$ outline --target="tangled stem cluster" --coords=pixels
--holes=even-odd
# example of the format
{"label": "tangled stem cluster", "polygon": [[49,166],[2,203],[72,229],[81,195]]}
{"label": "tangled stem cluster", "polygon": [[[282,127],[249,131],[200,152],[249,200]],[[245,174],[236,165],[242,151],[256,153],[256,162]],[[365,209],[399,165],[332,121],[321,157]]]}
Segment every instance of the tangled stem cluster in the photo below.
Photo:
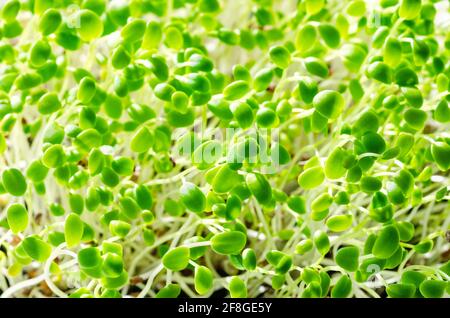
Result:
{"label": "tangled stem cluster", "polygon": [[432,0],[43,0],[1,0],[0,51],[0,291],[2,297],[209,297],[213,295],[240,297],[443,297],[450,294],[449,230],[450,226],[449,184],[450,158],[450,34],[449,1]]}

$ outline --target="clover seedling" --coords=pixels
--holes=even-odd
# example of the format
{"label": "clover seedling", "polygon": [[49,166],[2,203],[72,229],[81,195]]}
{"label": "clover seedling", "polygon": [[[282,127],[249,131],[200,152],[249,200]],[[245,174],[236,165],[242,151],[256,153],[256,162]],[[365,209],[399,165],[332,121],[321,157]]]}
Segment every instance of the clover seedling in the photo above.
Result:
{"label": "clover seedling", "polygon": [[446,256],[449,248],[450,124],[450,49],[448,0],[325,1],[241,0],[114,1],[94,0],[72,1],[3,1],[0,9],[0,270],[5,279],[0,281],[1,297],[54,297],[91,298],[143,297],[208,297],[226,292],[228,297],[392,297],[449,297],[450,271]]}

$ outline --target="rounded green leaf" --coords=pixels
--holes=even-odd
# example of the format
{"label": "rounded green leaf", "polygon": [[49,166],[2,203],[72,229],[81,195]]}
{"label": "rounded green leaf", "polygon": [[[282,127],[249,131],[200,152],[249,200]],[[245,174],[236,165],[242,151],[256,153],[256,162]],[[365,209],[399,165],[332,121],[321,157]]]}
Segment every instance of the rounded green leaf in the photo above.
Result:
{"label": "rounded green leaf", "polygon": [[90,10],[84,9],[78,13],[79,24],[78,33],[80,37],[83,41],[89,42],[101,36],[103,32],[103,24],[97,14]]}
{"label": "rounded green leaf", "polygon": [[27,237],[23,240],[22,245],[26,253],[32,258],[40,262],[43,262],[47,260],[51,253],[51,247],[48,243],[44,242],[41,238],[35,235]]}
{"label": "rounded green leaf", "polygon": [[405,195],[409,195],[412,191],[414,186],[414,177],[408,170],[402,169],[394,179],[394,181],[396,184],[402,191]]}
{"label": "rounded green leaf", "polygon": [[313,100],[313,105],[316,110],[323,116],[329,119],[335,119],[342,113],[344,105],[344,99],[340,93],[335,91],[329,90],[323,90],[316,95]]}
{"label": "rounded green leaf", "polygon": [[86,76],[81,80],[77,93],[77,98],[84,104],[88,104],[93,98],[94,97],[97,90],[97,86],[95,80],[88,76]]}
{"label": "rounded green leaf", "polygon": [[406,221],[401,221],[396,223],[396,226],[398,230],[400,239],[402,241],[408,242],[409,241],[414,237],[415,229],[414,224],[410,222]]}
{"label": "rounded green leaf", "polygon": [[431,153],[435,162],[440,170],[445,171],[449,170],[450,168],[450,145],[447,144],[442,142],[437,142],[431,146]]}
{"label": "rounded green leaf", "polygon": [[[122,69],[126,67],[131,61],[131,57],[128,51],[121,45],[119,45],[113,52],[112,54],[111,61],[112,66],[116,69]],[[117,91],[115,92],[119,95],[120,95]],[[155,94],[156,96],[156,91]]]}
{"label": "rounded green leaf", "polygon": [[427,120],[427,113],[422,110],[414,108],[410,108],[412,109],[409,109],[405,112],[404,117],[405,121],[407,122],[409,126],[416,130],[421,130],[424,128],[426,120]]}
{"label": "rounded green leaf", "polygon": [[412,20],[416,18],[420,13],[421,5],[421,0],[402,0],[399,9],[399,14],[400,18],[407,20]]}
{"label": "rounded green leaf", "polygon": [[257,173],[249,173],[246,177],[246,183],[248,187],[251,192],[255,197],[259,203],[263,204],[267,204],[271,201],[272,197],[272,189],[270,184],[264,176],[264,175]]}
{"label": "rounded green leaf", "polygon": [[119,204],[121,211],[123,215],[130,219],[134,219],[138,217],[141,213],[141,209],[134,199],[126,196],[119,199]]}
{"label": "rounded green leaf", "polygon": [[131,225],[128,223],[124,221],[117,220],[113,220],[109,223],[109,227],[110,231],[112,234],[120,237],[123,238],[127,236],[131,229]]}
{"label": "rounded green leaf", "polygon": [[203,192],[195,185],[189,182],[185,182],[180,189],[181,200],[186,207],[188,209],[193,212],[200,213],[204,211],[206,206],[206,198]]}
{"label": "rounded green leaf", "polygon": [[401,283],[405,284],[409,284],[415,286],[417,289],[421,284],[421,283],[427,279],[427,276],[423,273],[415,271],[409,270],[407,270],[402,273],[401,279]]}
{"label": "rounded green leaf", "polygon": [[12,232],[16,234],[23,231],[27,228],[29,220],[28,213],[26,209],[23,205],[18,203],[14,203],[7,208],[6,213],[8,224]]}
{"label": "rounded green leaf", "polygon": [[317,197],[312,201],[311,206],[311,210],[314,211],[321,211],[325,210],[329,208],[333,202],[333,198],[327,193],[323,193]]}
{"label": "rounded green leaf", "polygon": [[240,277],[236,276],[234,276],[231,280],[229,284],[229,289],[231,298],[247,298],[247,287],[245,283]]}
{"label": "rounded green leaf", "polygon": [[61,108],[61,103],[56,93],[51,93],[51,92],[44,94],[39,100],[37,106],[39,112],[44,115],[50,114],[54,112],[55,112]]}
{"label": "rounded green leaf", "polygon": [[414,293],[415,293],[416,289],[414,285],[398,283],[399,284],[394,284],[387,286],[386,291],[389,297],[394,298],[409,298],[413,297]]}
{"label": "rounded green leaf", "polygon": [[128,283],[129,283],[129,278],[128,274],[125,270],[117,277],[108,277],[106,276],[101,278],[102,284],[105,288],[110,289],[116,290],[121,288],[124,286]]}
{"label": "rounded green leaf", "polygon": [[414,246],[414,250],[419,254],[423,254],[427,253],[431,251],[434,245],[434,243],[433,241],[429,239],[425,239]]}
{"label": "rounded green leaf", "polygon": [[361,179],[360,183],[361,185],[361,190],[365,192],[370,193],[375,192],[380,190],[382,186],[382,183],[379,178],[375,177],[367,176],[363,176]]}
{"label": "rounded green leaf", "polygon": [[383,228],[378,235],[373,247],[372,252],[375,257],[382,259],[386,259],[390,257],[395,253],[399,246],[400,240],[398,231],[396,227],[392,225],[388,225]]}
{"label": "rounded green leaf", "polygon": [[448,103],[446,100],[442,100],[437,106],[433,114],[433,118],[437,121],[441,123],[446,123],[450,121],[450,106],[449,108]]}
{"label": "rounded green leaf", "polygon": [[133,152],[141,153],[146,152],[151,148],[154,143],[154,136],[150,130],[146,127],[144,126],[138,130],[131,140],[130,147]]}
{"label": "rounded green leaf", "polygon": [[177,284],[170,284],[159,290],[155,297],[158,298],[177,298],[181,292],[181,289],[179,285]]}
{"label": "rounded green leaf", "polygon": [[355,246],[347,246],[349,247],[344,247],[339,249],[336,254],[335,256],[335,260],[338,265],[344,269],[349,272],[353,272],[357,270],[359,265],[358,259],[359,257],[359,249]]}
{"label": "rounded green leaf", "polygon": [[444,295],[446,287],[447,287],[447,282],[436,280],[425,280],[420,284],[419,289],[422,295],[426,298],[440,298]]}
{"label": "rounded green leaf", "polygon": [[2,180],[3,186],[7,192],[15,196],[20,196],[24,195],[27,189],[27,183],[25,178],[22,173],[18,169],[14,168],[9,168],[4,170],[2,174]]}
{"label": "rounded green leaf", "polygon": [[329,75],[329,72],[327,64],[323,61],[315,57],[307,57],[304,61],[305,66],[307,70],[310,74],[325,78]]}
{"label": "rounded green leaf", "polygon": [[322,184],[325,179],[325,175],[322,167],[318,166],[314,167],[312,167],[307,169],[300,174],[298,178],[298,183],[302,188],[307,189],[312,189],[317,187]]}
{"label": "rounded green leaf", "polygon": [[232,255],[239,254],[241,250],[246,246],[247,238],[245,234],[239,231],[230,231],[227,232],[216,234],[211,238],[211,246],[214,251],[219,254],[228,255]]}
{"label": "rounded green leaf", "polygon": [[122,272],[124,267],[122,257],[114,253],[106,253],[106,254],[103,258],[103,260],[102,271],[105,276],[115,278],[113,277],[118,277],[120,276]]}
{"label": "rounded green leaf", "polygon": [[102,263],[102,259],[101,257],[99,248],[95,247],[87,247],[82,249],[78,252],[77,259],[81,269],[91,269],[99,267]]}
{"label": "rounded green leaf", "polygon": [[370,131],[363,135],[361,140],[363,144],[366,151],[367,152],[373,153],[380,154],[384,152],[386,148],[386,143],[383,137],[377,133]]}
{"label": "rounded green leaf", "polygon": [[325,255],[330,249],[330,241],[327,234],[323,231],[318,230],[314,235],[313,240],[315,246],[319,252],[320,254]]}
{"label": "rounded green leaf", "polygon": [[48,42],[44,40],[38,40],[38,41],[34,43],[30,50],[29,61],[31,66],[35,68],[37,68],[43,66],[47,61],[50,56],[51,52],[51,48]]}
{"label": "rounded green leaf", "polygon": [[386,64],[392,67],[392,66],[396,66],[401,60],[402,54],[402,47],[400,42],[397,38],[389,37],[386,41],[384,46],[383,49],[383,58]]}
{"label": "rounded green leaf", "polygon": [[225,164],[219,168],[213,179],[211,183],[213,190],[218,193],[224,193],[229,192],[233,188],[241,181],[241,177],[239,175],[235,170],[231,169],[229,164]]}
{"label": "rounded green leaf", "polygon": [[224,88],[223,95],[224,93],[224,98],[228,100],[235,100],[239,99],[249,92],[250,88],[248,83],[247,82],[242,80],[238,80],[238,81],[233,82]]}
{"label": "rounded green leaf", "polygon": [[257,111],[256,116],[256,121],[259,127],[265,128],[269,128],[273,126],[276,122],[277,118],[275,111],[267,107],[262,107]]}
{"label": "rounded green leaf", "polygon": [[142,45],[140,46],[144,49],[148,49],[146,50],[157,48],[161,41],[163,36],[161,26],[157,21],[152,21],[147,24],[143,37]]}
{"label": "rounded green leaf", "polygon": [[255,75],[253,81],[253,85],[254,89],[258,92],[265,90],[269,86],[272,81],[274,74],[274,72],[272,68],[265,68],[263,69],[258,71]]}
{"label": "rounded green leaf", "polygon": [[195,268],[194,281],[194,287],[198,294],[200,295],[204,295],[206,294],[212,289],[213,285],[213,277],[212,273],[210,269],[204,266],[198,266]]}
{"label": "rounded green leaf", "polygon": [[331,297],[334,298],[348,298],[352,291],[352,282],[348,276],[346,275],[342,275],[339,279],[336,284],[333,288],[331,292]]}
{"label": "rounded green leaf", "polygon": [[346,153],[341,147],[337,147],[330,153],[326,161],[324,170],[325,174],[328,179],[338,179],[344,176],[347,170],[344,166],[344,162],[346,158],[347,158]]}
{"label": "rounded green leaf", "polygon": [[143,184],[141,184],[136,187],[135,192],[134,190],[135,194],[136,201],[141,208],[144,209],[151,209],[153,204],[153,198],[151,193],[149,187]]}
{"label": "rounded green leaf", "polygon": [[296,245],[295,249],[295,253],[298,254],[303,255],[312,250],[313,246],[313,241],[310,239],[306,239],[301,241]]}
{"label": "rounded green leaf", "polygon": [[298,31],[296,35],[295,41],[295,45],[298,51],[303,52],[305,52],[311,48],[312,48],[314,43],[315,43],[317,36],[317,32],[315,27],[309,24],[304,25],[306,26],[301,27]]}
{"label": "rounded green leaf", "polygon": [[146,23],[144,20],[140,19],[136,19],[125,25],[123,29],[121,31],[121,36],[124,42],[132,43],[142,39],[146,30]]}
{"label": "rounded green leaf", "polygon": [[302,214],[306,213],[306,201],[304,197],[303,196],[293,195],[292,195],[288,198],[287,203],[288,207],[293,211],[297,213]]}
{"label": "rounded green leaf", "polygon": [[62,166],[66,158],[66,157],[63,146],[59,144],[55,144],[57,145],[53,145],[46,149],[43,155],[42,159],[42,163],[48,168],[56,168]]}
{"label": "rounded green leaf", "polygon": [[298,91],[301,98],[304,102],[308,104],[312,103],[314,98],[318,92],[318,85],[316,81],[309,77],[305,77],[301,79],[300,79],[298,83]]}
{"label": "rounded green leaf", "polygon": [[269,55],[273,63],[277,65],[278,67],[283,68],[283,69],[288,67],[290,63],[290,54],[288,50],[283,46],[276,46],[269,49]]}
{"label": "rounded green leaf", "polygon": [[66,218],[64,229],[65,240],[69,248],[73,247],[79,244],[83,235],[84,226],[83,222],[79,216],[78,214],[72,213]]}
{"label": "rounded green leaf", "polygon": [[88,169],[91,175],[95,175],[100,174],[104,166],[105,160],[105,156],[102,151],[96,148],[95,148],[91,150],[91,151],[88,158]]}
{"label": "rounded green leaf", "polygon": [[331,48],[336,48],[340,45],[340,41],[341,39],[340,34],[337,28],[333,25],[329,23],[321,23],[319,26],[319,32],[326,45]]}
{"label": "rounded green leaf", "polygon": [[55,32],[61,23],[62,21],[61,13],[56,9],[54,8],[48,8],[40,18],[38,28],[41,33],[45,36],[49,35]]}
{"label": "rounded green leaf", "polygon": [[188,266],[189,262],[190,252],[189,248],[185,247],[177,247],[165,253],[162,259],[162,262],[165,268],[166,268],[173,271],[180,271],[184,269]]}
{"label": "rounded green leaf", "polygon": [[257,259],[256,254],[254,250],[250,248],[248,248],[244,250],[242,254],[242,262],[245,269],[249,271],[255,270],[257,263]]}
{"label": "rounded green leaf", "polygon": [[331,216],[326,222],[327,227],[332,231],[335,232],[342,232],[348,230],[351,226],[353,221],[353,217],[350,213],[345,215],[339,215]]}
{"label": "rounded green leaf", "polygon": [[367,70],[367,76],[381,82],[386,84],[390,84],[392,81],[393,76],[392,71],[392,69],[386,64],[382,62],[375,62],[371,64],[370,64]]}

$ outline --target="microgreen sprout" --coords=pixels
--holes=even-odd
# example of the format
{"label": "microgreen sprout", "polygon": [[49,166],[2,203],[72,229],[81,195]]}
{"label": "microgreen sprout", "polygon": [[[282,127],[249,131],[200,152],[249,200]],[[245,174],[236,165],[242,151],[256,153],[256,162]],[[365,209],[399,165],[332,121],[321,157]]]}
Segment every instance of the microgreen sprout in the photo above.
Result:
{"label": "microgreen sprout", "polygon": [[376,297],[448,297],[450,288],[450,107],[450,67],[449,2],[437,0],[242,0],[238,1],[214,0],[80,0],[76,1],[12,0],[0,2],[0,274],[1,297],[209,297],[225,293],[230,297]]}

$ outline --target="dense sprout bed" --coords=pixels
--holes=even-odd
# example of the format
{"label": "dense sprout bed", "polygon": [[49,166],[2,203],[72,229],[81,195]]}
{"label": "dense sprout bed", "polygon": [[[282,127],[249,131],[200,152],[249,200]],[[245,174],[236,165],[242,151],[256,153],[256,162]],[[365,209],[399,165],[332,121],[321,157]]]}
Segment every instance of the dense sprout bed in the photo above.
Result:
{"label": "dense sprout bed", "polygon": [[1,2],[0,43],[0,293],[5,297],[446,297],[450,291],[449,235],[450,102],[450,25],[448,1],[416,0],[118,0],[10,0]]}

